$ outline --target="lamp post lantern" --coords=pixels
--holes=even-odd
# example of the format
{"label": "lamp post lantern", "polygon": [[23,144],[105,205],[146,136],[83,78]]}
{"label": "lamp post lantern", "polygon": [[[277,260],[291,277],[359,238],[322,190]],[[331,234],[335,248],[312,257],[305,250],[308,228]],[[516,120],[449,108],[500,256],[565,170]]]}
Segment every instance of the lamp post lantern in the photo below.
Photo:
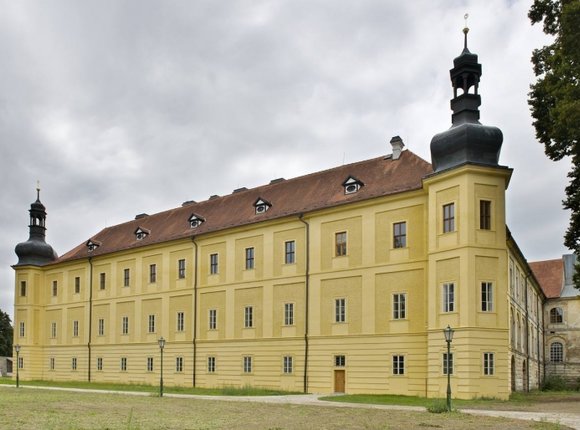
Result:
{"label": "lamp post lantern", "polygon": [[453,338],[454,330],[448,325],[444,330],[445,339],[447,343],[447,355],[446,359],[447,377],[447,411],[451,411],[451,383],[450,385],[451,366],[450,345]]}
{"label": "lamp post lantern", "polygon": [[19,388],[19,354],[21,347],[19,344],[16,344],[15,347],[17,361],[16,359],[16,387]]}
{"label": "lamp post lantern", "polygon": [[160,397],[163,397],[163,353],[165,345],[165,340],[162,336],[158,339],[158,343],[160,350],[161,357],[160,368]]}

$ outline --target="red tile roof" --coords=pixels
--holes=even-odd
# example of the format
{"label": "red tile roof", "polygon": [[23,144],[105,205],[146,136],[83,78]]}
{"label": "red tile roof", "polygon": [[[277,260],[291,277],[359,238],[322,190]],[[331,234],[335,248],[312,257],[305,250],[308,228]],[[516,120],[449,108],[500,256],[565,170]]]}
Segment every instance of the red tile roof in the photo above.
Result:
{"label": "red tile roof", "polygon": [[558,259],[534,262],[530,262],[529,265],[539,283],[547,298],[556,298],[560,296],[563,283],[564,270],[562,258]]}
{"label": "red tile roof", "polygon": [[[397,161],[387,157],[381,157],[350,164],[288,180],[274,181],[270,184],[236,192],[225,196],[187,205],[106,228],[90,238],[94,242],[101,242],[100,246],[89,253],[85,242],[60,257],[55,263],[94,256],[190,237],[234,227],[305,213],[350,203],[422,188],[422,179],[433,172],[431,164],[406,149]],[[358,192],[345,195],[343,183],[349,176],[353,176],[364,184]],[[259,198],[273,205],[263,214],[256,214],[254,204]],[[188,220],[193,213],[206,220],[196,229],[191,229]],[[136,240],[135,232],[139,227],[151,233],[141,240]]]}

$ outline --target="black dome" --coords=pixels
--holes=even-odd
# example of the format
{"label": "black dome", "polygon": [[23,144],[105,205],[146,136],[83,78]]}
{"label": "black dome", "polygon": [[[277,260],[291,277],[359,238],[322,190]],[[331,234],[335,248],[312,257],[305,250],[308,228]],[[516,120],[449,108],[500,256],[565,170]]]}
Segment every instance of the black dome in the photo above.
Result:
{"label": "black dome", "polygon": [[16,246],[15,251],[19,259],[17,266],[24,265],[38,265],[36,266],[44,265],[56,260],[58,256],[51,246],[43,240],[35,238],[31,238],[25,242],[20,243]]}

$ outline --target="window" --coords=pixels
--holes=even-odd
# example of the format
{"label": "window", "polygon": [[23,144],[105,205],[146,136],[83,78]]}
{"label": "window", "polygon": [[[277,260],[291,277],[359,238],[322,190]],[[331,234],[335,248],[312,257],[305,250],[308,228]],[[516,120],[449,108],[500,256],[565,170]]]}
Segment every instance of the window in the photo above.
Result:
{"label": "window", "polygon": [[49,369],[51,370],[55,370],[55,359],[54,357],[50,357],[49,362]]}
{"label": "window", "polygon": [[194,214],[192,214],[189,218],[188,220],[190,224],[190,228],[196,228],[200,226],[205,220],[204,218],[198,215]]}
{"label": "window", "polygon": [[120,370],[123,371],[127,371],[127,358],[125,357],[121,357],[120,362]]}
{"label": "window", "polygon": [[393,224],[393,248],[404,248],[407,246],[406,241],[407,237],[406,232],[406,222],[399,222]]}
{"label": "window", "polygon": [[106,286],[106,274],[104,273],[100,273],[100,290],[105,290]]}
{"label": "window", "polygon": [[559,363],[563,362],[563,344],[560,342],[553,342],[550,347],[550,361],[554,363]]}
{"label": "window", "polygon": [[405,373],[405,357],[402,355],[395,355],[392,357],[393,373],[395,375],[404,375]]}
{"label": "window", "polygon": [[483,354],[483,371],[484,375],[490,376],[494,375],[494,353],[491,353],[487,352]]}
{"label": "window", "polygon": [[57,296],[58,292],[58,283],[55,279],[52,283],[52,296],[55,297]]}
{"label": "window", "polygon": [[103,359],[102,357],[98,357],[97,360],[97,369],[98,371],[102,371],[103,369]]}
{"label": "window", "polygon": [[138,227],[134,233],[136,237],[137,240],[142,240],[150,234],[150,230],[144,228]]}
{"label": "window", "polygon": [[449,374],[452,375],[453,373],[453,353],[447,354],[448,353],[443,353],[443,374],[445,375]]}
{"label": "window", "polygon": [[335,367],[345,367],[346,363],[345,355],[335,355],[334,358],[334,363]]}
{"label": "window", "polygon": [[250,356],[244,356],[243,359],[243,372],[246,373],[252,373],[252,357]]}
{"label": "window", "polygon": [[24,367],[24,358],[22,357],[18,357],[18,362],[17,364],[19,369],[23,369]]}
{"label": "window", "polygon": [[454,304],[455,304],[454,285],[453,283],[444,283],[443,286],[443,312],[454,312],[455,309]]}
{"label": "window", "polygon": [[157,274],[156,268],[156,264],[151,264],[149,267],[149,283],[156,283],[156,272]]}
{"label": "window", "polygon": [[393,295],[393,319],[406,319],[406,293],[398,293]]}
{"label": "window", "polygon": [[20,322],[19,325],[19,337],[25,337],[25,322]]}
{"label": "window", "polygon": [[289,374],[293,373],[293,357],[291,356],[284,356],[283,359],[283,373],[285,374]]}
{"label": "window", "polygon": [[345,232],[340,232],[335,234],[335,256],[346,256],[347,254],[347,233]]}
{"label": "window", "polygon": [[253,326],[253,307],[251,306],[247,306],[245,307],[244,316],[244,327],[247,328],[252,328]]}
{"label": "window", "polygon": [[71,369],[73,370],[77,370],[77,358],[75,357],[72,358]]}
{"label": "window", "polygon": [[360,189],[364,184],[359,180],[352,176],[349,176],[342,184],[344,188],[344,192],[346,195],[355,193],[359,191]]}
{"label": "window", "polygon": [[148,332],[151,333],[155,333],[155,315],[149,315],[148,318]]}
{"label": "window", "polygon": [[254,204],[256,214],[261,214],[266,212],[271,206],[271,204],[265,200],[258,198]]}
{"label": "window", "polygon": [[284,325],[289,326],[294,325],[294,303],[285,303],[284,306]]}
{"label": "window", "polygon": [[175,371],[179,373],[182,372],[183,372],[183,357],[176,357],[176,369]]}
{"label": "window", "polygon": [[122,334],[125,335],[129,334],[129,317],[127,316],[123,316],[122,319]]}
{"label": "window", "polygon": [[57,324],[56,322],[52,322],[51,325],[51,338],[56,338],[57,336]]}
{"label": "window", "polygon": [[340,299],[335,299],[335,322],[338,323],[342,323],[346,322],[346,299],[344,298],[338,298]]}
{"label": "window", "polygon": [[79,335],[79,322],[78,320],[74,320],[73,323],[73,337],[78,337]]}
{"label": "window", "polygon": [[485,230],[491,230],[491,202],[486,200],[480,200],[480,229]]}
{"label": "window", "polygon": [[210,274],[218,274],[218,254],[216,253],[210,255]]}
{"label": "window", "polygon": [[245,266],[246,270],[249,270],[254,269],[254,265],[255,261],[254,256],[254,249],[255,248],[251,247],[245,249]]}
{"label": "window", "polygon": [[217,329],[217,309],[210,309],[209,312],[209,328],[210,330],[214,330]]}
{"label": "window", "polygon": [[180,332],[184,331],[184,312],[177,312],[177,326],[176,328],[178,332]]}
{"label": "window", "polygon": [[295,262],[295,241],[286,241],[285,244],[285,264],[294,264]]}
{"label": "window", "polygon": [[100,336],[104,336],[105,324],[105,320],[103,319],[99,319],[98,322],[98,335]]}
{"label": "window", "polygon": [[178,277],[179,279],[183,279],[185,278],[186,270],[186,263],[185,259],[181,259],[179,260],[178,261]]}
{"label": "window", "polygon": [[154,358],[152,357],[147,357],[147,371],[149,372],[153,372],[154,368]]}
{"label": "window", "polygon": [[20,288],[20,296],[24,297],[25,295],[26,297],[26,292],[27,286],[26,281],[21,281]]}
{"label": "window", "polygon": [[208,373],[215,373],[216,369],[216,358],[213,356],[209,356],[207,361],[208,369]]}
{"label": "window", "polygon": [[563,312],[562,308],[558,307],[557,307],[550,309],[550,323],[563,323]]}
{"label": "window", "polygon": [[123,286],[125,287],[129,287],[130,285],[130,270],[129,268],[125,268],[124,271],[124,277]]}
{"label": "window", "polygon": [[491,282],[481,282],[481,310],[485,312],[489,312],[493,311],[493,286]]}
{"label": "window", "polygon": [[450,203],[443,206],[443,233],[446,233],[455,231],[455,226],[454,203]]}
{"label": "window", "polygon": [[75,277],[74,286],[74,292],[75,294],[79,294],[80,292],[80,277]]}

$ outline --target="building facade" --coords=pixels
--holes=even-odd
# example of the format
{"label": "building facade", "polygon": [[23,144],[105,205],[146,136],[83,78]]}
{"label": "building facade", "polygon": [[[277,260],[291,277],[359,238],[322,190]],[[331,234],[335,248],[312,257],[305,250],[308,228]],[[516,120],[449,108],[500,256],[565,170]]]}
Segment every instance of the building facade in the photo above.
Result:
{"label": "building facade", "polygon": [[[543,330],[541,306],[546,297],[505,225],[505,192],[513,170],[499,164],[502,135],[499,129],[480,124],[478,86],[482,67],[466,45],[451,71],[453,127],[435,136],[431,143],[432,164],[405,149],[399,137],[391,139],[392,151],[388,155],[250,189],[240,189],[227,196],[214,196],[203,202],[186,202],[180,207],[153,215],[140,214],[133,221],[106,228],[59,258],[45,241],[46,211],[39,198],[31,205],[30,239],[16,247],[15,344],[21,344],[19,368],[21,379],[81,380],[155,384],[159,377],[159,337],[166,339],[164,378],[167,385],[209,387],[246,385],[307,392],[387,393],[438,397],[445,396],[449,372],[454,398],[507,397],[513,391],[538,387],[543,372]],[[455,330],[449,357],[442,329],[449,326]]]}
{"label": "building facade", "polygon": [[549,379],[555,377],[560,378],[567,384],[573,387],[580,387],[580,291],[574,288],[573,275],[576,262],[576,255],[570,254],[558,259],[529,263],[535,275],[539,279],[547,298],[544,308],[545,336],[546,376]]}

